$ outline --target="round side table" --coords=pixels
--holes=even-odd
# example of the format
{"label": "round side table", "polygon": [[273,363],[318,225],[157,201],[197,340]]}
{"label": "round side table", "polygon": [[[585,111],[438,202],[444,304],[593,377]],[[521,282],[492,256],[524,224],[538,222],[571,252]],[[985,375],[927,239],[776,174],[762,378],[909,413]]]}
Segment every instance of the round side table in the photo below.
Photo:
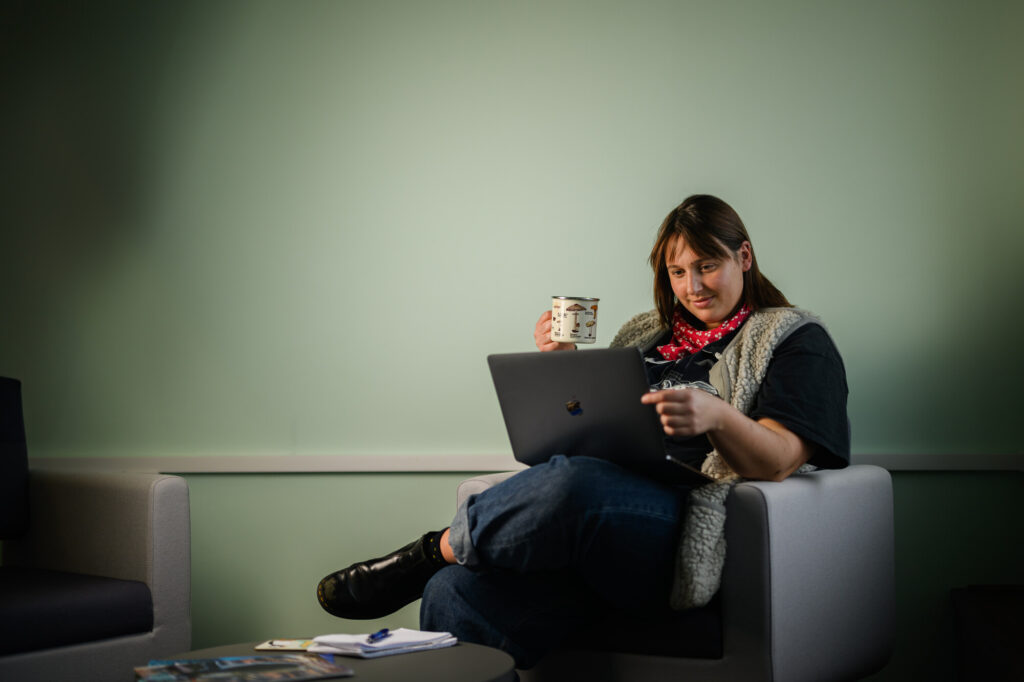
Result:
{"label": "round side table", "polygon": [[[500,650],[476,644],[461,642],[451,647],[368,659],[340,656],[336,659],[355,671],[355,677],[338,679],[350,679],[354,682],[437,682],[514,682],[517,678],[512,657]],[[198,659],[300,652],[277,652],[255,651],[256,641],[201,649],[166,657],[170,659]]]}

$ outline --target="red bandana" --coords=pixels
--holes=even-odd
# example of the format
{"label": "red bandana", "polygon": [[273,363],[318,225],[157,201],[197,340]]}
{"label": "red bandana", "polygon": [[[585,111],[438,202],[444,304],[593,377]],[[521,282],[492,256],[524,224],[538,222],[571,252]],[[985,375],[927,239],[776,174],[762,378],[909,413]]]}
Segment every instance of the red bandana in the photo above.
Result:
{"label": "red bandana", "polygon": [[666,360],[675,361],[682,355],[696,353],[708,344],[719,340],[731,332],[739,328],[751,311],[748,306],[743,305],[733,316],[716,328],[708,330],[700,330],[691,325],[683,316],[679,307],[676,308],[673,319],[673,338],[670,343],[656,348]]}

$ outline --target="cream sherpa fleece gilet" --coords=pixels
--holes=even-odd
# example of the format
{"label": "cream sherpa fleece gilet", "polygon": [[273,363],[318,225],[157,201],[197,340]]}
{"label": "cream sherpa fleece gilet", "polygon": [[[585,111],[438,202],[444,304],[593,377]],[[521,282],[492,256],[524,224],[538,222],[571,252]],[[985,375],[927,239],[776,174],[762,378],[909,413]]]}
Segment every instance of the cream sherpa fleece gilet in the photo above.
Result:
{"label": "cream sherpa fleece gilet", "polygon": [[[688,510],[682,526],[676,557],[675,576],[670,602],[671,608],[682,609],[705,606],[719,589],[726,550],[724,527],[726,516],[725,499],[739,479],[716,452],[707,455],[701,470],[716,481],[691,490],[688,500]],[[711,371],[709,380],[721,397],[744,414],[748,414],[765,375],[774,350],[793,332],[806,324],[822,324],[814,314],[795,308],[765,308],[752,313],[737,335],[721,353]],[[622,327],[611,342],[610,347],[637,347],[647,352],[667,330],[662,326],[656,309],[635,316]],[[798,472],[813,470],[813,466],[805,465]]]}

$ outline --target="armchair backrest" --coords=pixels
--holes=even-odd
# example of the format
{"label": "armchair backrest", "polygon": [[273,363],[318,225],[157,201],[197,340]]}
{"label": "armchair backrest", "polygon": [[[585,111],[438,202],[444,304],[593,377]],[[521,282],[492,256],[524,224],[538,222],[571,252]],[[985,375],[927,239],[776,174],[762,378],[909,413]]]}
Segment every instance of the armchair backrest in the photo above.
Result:
{"label": "armchair backrest", "polygon": [[27,452],[21,398],[21,382],[13,378],[0,377],[0,540],[20,537],[27,532],[29,518]]}

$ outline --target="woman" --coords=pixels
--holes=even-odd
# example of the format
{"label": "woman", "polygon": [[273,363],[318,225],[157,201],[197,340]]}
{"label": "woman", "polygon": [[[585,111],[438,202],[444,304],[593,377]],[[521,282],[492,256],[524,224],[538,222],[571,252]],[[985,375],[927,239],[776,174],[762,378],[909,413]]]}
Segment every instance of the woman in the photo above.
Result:
{"label": "woman", "polygon": [[[384,557],[359,563],[325,577],[317,589],[319,603],[332,614],[349,619],[385,616],[422,595],[421,628],[454,633],[461,640],[491,645],[511,653],[520,669],[530,667],[571,632],[611,606],[655,613],[667,611],[678,580],[675,560],[689,489],[642,476],[604,460],[556,455],[545,464],[534,466],[471,498],[459,510],[450,528],[431,533]],[[720,479],[782,480],[804,465],[831,468],[847,466],[849,455],[845,370],[829,334],[813,316],[794,308],[760,271],[744,223],[727,203],[707,195],[691,196],[665,218],[651,253],[656,310],[633,317],[611,343],[642,348],[652,391],[637,398],[659,413],[670,452]],[[575,346],[550,341],[551,314],[546,311],[535,326],[535,342],[541,351],[572,351]]]}

